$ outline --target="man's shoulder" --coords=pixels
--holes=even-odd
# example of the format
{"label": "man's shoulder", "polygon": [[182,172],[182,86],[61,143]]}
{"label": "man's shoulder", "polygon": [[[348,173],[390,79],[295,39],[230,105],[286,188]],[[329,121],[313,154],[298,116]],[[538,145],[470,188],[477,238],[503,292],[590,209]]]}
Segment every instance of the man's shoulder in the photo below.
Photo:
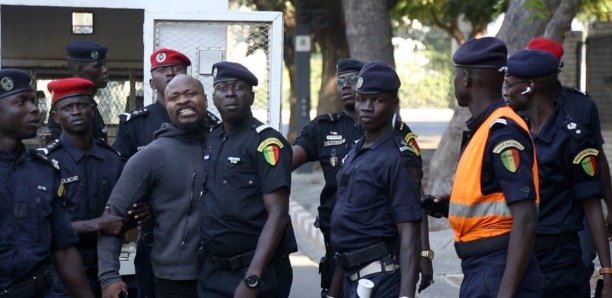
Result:
{"label": "man's shoulder", "polygon": [[55,159],[48,156],[41,151],[37,150],[30,150],[28,153],[32,160],[37,163],[40,164],[44,165],[53,169],[59,172],[60,168],[59,162]]}
{"label": "man's shoulder", "polygon": [[343,113],[326,113],[324,114],[319,115],[316,117],[310,122],[316,124],[325,123],[332,123],[340,121],[343,117]]}
{"label": "man's shoulder", "polygon": [[43,147],[37,148],[35,151],[43,155],[50,156],[48,155],[52,155],[52,153],[57,151],[58,149],[62,148],[62,145],[59,139],[54,139],[54,140],[50,142],[50,143]]}
{"label": "man's shoulder", "polygon": [[112,146],[100,139],[96,139],[95,141],[94,139],[94,144],[95,144],[101,148],[105,151],[109,153],[113,156],[121,157],[121,153],[113,148]]}
{"label": "man's shoulder", "polygon": [[142,119],[149,114],[150,108],[150,106],[145,106],[147,107],[140,108],[130,112],[123,113],[119,115],[120,119],[120,124],[122,124],[133,123],[135,119]]}

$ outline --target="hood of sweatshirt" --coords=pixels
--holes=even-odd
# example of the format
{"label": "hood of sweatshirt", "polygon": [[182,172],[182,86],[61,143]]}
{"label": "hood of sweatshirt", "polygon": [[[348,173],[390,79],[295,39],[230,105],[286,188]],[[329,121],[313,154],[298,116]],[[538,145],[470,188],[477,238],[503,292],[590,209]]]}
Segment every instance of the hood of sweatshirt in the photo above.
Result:
{"label": "hood of sweatshirt", "polygon": [[162,138],[166,137],[171,138],[176,138],[188,142],[201,142],[205,140],[208,130],[203,127],[199,130],[187,131],[176,127],[170,123],[163,123],[160,129],[154,132],[154,139]]}

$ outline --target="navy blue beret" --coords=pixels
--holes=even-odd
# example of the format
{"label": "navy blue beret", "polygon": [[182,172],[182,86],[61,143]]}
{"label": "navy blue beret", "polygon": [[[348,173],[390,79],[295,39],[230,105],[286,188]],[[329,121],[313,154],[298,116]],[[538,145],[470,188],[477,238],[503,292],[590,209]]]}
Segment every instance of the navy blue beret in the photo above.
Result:
{"label": "navy blue beret", "polygon": [[258,86],[258,80],[255,75],[244,66],[238,63],[226,61],[214,63],[212,67],[213,81],[213,85],[219,82],[228,81],[241,80],[246,82],[253,86]]}
{"label": "navy blue beret", "polygon": [[107,51],[107,47],[98,44],[91,41],[83,40],[76,40],[70,42],[66,47],[67,56],[69,60],[82,61],[100,61],[105,59]]}
{"label": "navy blue beret", "polygon": [[506,74],[509,75],[524,78],[531,78],[543,76],[558,71],[559,63],[555,56],[548,52],[543,50],[520,50],[511,56],[508,60]]}
{"label": "navy blue beret", "polygon": [[12,69],[2,69],[0,72],[0,98],[1,98],[17,93],[25,91],[33,91],[31,84],[31,79],[29,75],[24,72],[18,70]]}
{"label": "navy blue beret", "polygon": [[371,61],[364,65],[364,66],[359,73],[359,78],[356,87],[356,91],[361,94],[375,94],[387,92],[397,92],[401,84],[400,80],[396,72],[391,65],[381,61]]}
{"label": "navy blue beret", "polygon": [[485,37],[477,39],[470,39],[462,45],[459,48],[454,54],[452,58],[456,67],[476,68],[499,69],[506,66],[507,58],[507,47],[503,41],[494,37]]}
{"label": "navy blue beret", "polygon": [[349,58],[343,58],[337,61],[337,74],[341,74],[347,72],[358,72],[363,68],[364,64],[364,63],[358,60]]}

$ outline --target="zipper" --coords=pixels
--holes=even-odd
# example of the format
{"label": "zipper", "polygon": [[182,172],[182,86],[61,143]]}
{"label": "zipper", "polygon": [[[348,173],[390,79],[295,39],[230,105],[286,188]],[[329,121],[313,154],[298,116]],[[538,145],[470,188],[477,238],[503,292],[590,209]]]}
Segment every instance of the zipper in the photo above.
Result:
{"label": "zipper", "polygon": [[192,211],[194,206],[195,196],[195,187],[196,175],[196,171],[193,171],[192,176],[191,190],[190,197],[190,205],[187,213],[185,227],[181,243],[181,247],[183,248],[185,247],[187,238],[189,233],[191,217]]}

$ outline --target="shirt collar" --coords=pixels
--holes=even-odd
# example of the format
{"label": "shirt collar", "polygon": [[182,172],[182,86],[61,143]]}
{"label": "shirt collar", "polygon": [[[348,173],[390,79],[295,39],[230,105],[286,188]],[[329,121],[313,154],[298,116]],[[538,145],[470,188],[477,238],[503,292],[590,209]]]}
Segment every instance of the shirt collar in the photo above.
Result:
{"label": "shirt collar", "polygon": [[90,151],[86,152],[79,148],[69,140],[67,136],[63,132],[59,138],[60,142],[71,157],[72,157],[74,161],[78,162],[82,159],[87,155],[93,156],[99,159],[104,159],[104,156],[101,150],[94,140],[92,144]]}
{"label": "shirt collar", "polygon": [[394,129],[386,135],[377,140],[376,142],[369,147],[362,150],[362,146],[365,140],[365,137],[363,137],[358,141],[357,145],[358,151],[367,150],[376,150],[386,142],[394,137],[396,133]]}

